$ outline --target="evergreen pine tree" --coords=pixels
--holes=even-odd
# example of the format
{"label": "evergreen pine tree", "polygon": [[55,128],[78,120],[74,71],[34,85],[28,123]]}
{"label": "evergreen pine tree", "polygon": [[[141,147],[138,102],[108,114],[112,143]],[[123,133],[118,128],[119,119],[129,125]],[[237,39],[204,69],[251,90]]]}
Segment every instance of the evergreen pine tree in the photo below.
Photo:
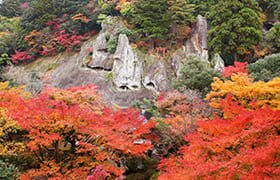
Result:
{"label": "evergreen pine tree", "polygon": [[231,1],[221,1],[215,6],[213,11],[209,13],[208,18],[212,27],[209,33],[210,40],[209,41],[209,45],[215,52],[222,53],[226,51],[231,53],[234,62],[242,55],[245,55],[250,53],[254,53],[253,46],[257,45],[261,39],[261,30],[262,24],[259,17],[260,9],[255,1],[251,0],[233,0]]}
{"label": "evergreen pine tree", "polygon": [[188,0],[189,4],[193,4],[195,5],[195,9],[194,16],[200,15],[205,16],[206,13],[212,11],[214,6],[220,1],[218,0]]}
{"label": "evergreen pine tree", "polygon": [[[187,25],[194,21],[193,13],[194,11],[194,4],[188,4],[187,0],[174,0],[169,2],[170,5],[169,10],[171,14],[172,28],[171,32],[174,34],[178,25]],[[173,39],[173,37],[172,36],[170,43],[170,48],[171,50]]]}
{"label": "evergreen pine tree", "polygon": [[155,40],[160,40],[165,38],[168,33],[171,23],[170,19],[171,21],[170,11],[167,10],[170,6],[167,1],[168,0],[139,0],[136,4],[135,2],[135,7],[136,15],[135,13],[134,23],[137,27],[138,28],[138,32],[142,33],[150,38],[150,48],[153,48]]}
{"label": "evergreen pine tree", "polygon": [[0,15],[5,16],[10,18],[16,16],[18,16],[21,12],[20,4],[19,0],[2,0],[2,3],[0,3]]}

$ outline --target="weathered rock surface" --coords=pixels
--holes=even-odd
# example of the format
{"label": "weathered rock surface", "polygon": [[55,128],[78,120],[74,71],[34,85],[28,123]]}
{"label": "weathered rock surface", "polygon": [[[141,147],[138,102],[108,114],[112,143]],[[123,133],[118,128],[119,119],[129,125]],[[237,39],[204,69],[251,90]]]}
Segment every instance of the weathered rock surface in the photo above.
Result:
{"label": "weathered rock surface", "polygon": [[93,43],[92,48],[93,46],[92,54],[92,58],[87,65],[88,67],[93,69],[98,70],[112,71],[114,58],[113,60],[113,54],[108,53],[108,48],[107,44],[106,35],[109,35],[111,39],[112,38],[114,33],[119,29],[123,28],[125,27],[121,20],[120,21],[118,17],[113,17],[109,16],[101,25],[102,29],[97,36],[95,41]]}
{"label": "weathered rock surface", "polygon": [[220,55],[217,53],[215,53],[213,60],[212,60],[214,64],[214,67],[215,71],[219,72],[223,72],[225,67],[224,62]]}
{"label": "weathered rock surface", "polygon": [[101,23],[101,28],[102,28],[100,32],[100,34],[110,32],[108,31],[112,32],[109,34],[113,35],[117,30],[125,27],[124,23],[123,22],[119,17],[115,16],[108,16],[104,21],[106,22]]}
{"label": "weathered rock surface", "polygon": [[[187,39],[186,45],[176,51],[170,55],[170,58],[171,66],[176,75],[178,76],[179,72],[179,68],[180,69],[182,65],[181,61],[186,59],[190,56],[189,55],[193,54],[200,58],[201,60],[206,62],[210,65],[209,55],[208,48],[208,41],[207,37],[208,33],[208,26],[206,18],[201,16],[202,15],[198,15],[196,19],[196,23],[193,32],[191,33],[191,37],[188,41]],[[216,53],[213,59],[211,64],[214,64],[215,71],[216,70],[220,72],[223,71],[224,67],[224,63],[221,57]]]}
{"label": "weathered rock surface", "polygon": [[174,71],[177,77],[179,75],[179,71],[182,66],[182,62],[181,61],[187,57],[186,55],[185,46],[183,46],[183,47],[177,50],[173,53],[171,54],[169,58],[171,67],[173,71],[173,73]]}
{"label": "weathered rock surface", "polygon": [[142,83],[146,89],[155,90],[158,92],[168,91],[170,88],[170,83],[167,77],[168,77],[167,71],[167,64],[163,61],[158,61],[153,64],[143,69],[147,71],[145,72],[144,73],[144,77]]}
{"label": "weathered rock surface", "polygon": [[113,59],[111,54],[109,53],[108,52],[107,42],[105,37],[105,33],[100,33],[100,34],[96,39],[93,44],[92,57],[92,58],[88,64],[86,65],[89,67],[93,69],[100,70],[104,70],[111,71],[113,67]]}
{"label": "weathered rock surface", "polygon": [[121,90],[137,90],[141,89],[141,80],[143,68],[142,66],[142,62],[140,62],[136,52],[135,52],[129,44],[129,41],[126,35],[122,34],[119,35],[118,45],[116,51],[114,55],[113,76],[113,81],[118,89]]}
{"label": "weathered rock surface", "polygon": [[73,56],[66,56],[59,60],[60,64],[58,68],[52,73],[51,77],[50,86],[53,86],[57,88],[68,88],[76,86],[88,85],[93,84],[97,86],[99,92],[103,99],[113,105],[117,105],[122,108],[128,107],[132,102],[137,100],[142,102],[144,98],[151,99],[155,92],[142,88],[137,91],[128,90],[126,91],[121,91],[117,89],[114,83],[110,77],[111,72],[107,71],[94,70],[87,67],[82,67],[83,60],[86,56],[85,49],[92,46],[92,42],[88,43],[83,45],[81,52]]}
{"label": "weathered rock surface", "polygon": [[[102,29],[97,36],[84,44],[81,48],[80,52],[73,55],[64,55],[56,57],[52,64],[48,64],[47,67],[55,65],[56,69],[48,74],[51,78],[49,85],[59,88],[69,88],[75,86],[88,85],[92,84],[96,85],[100,93],[104,100],[109,102],[113,105],[117,105],[122,108],[126,108],[134,101],[143,101],[144,98],[151,99],[155,93],[170,90],[170,79],[171,75],[169,70],[172,69],[177,75],[181,66],[181,60],[185,59],[191,54],[195,54],[203,60],[208,62],[207,29],[206,19],[198,15],[195,28],[190,40],[180,49],[170,55],[170,63],[168,66],[164,59],[159,60],[156,56],[144,54],[138,50],[130,46],[128,37],[123,34],[119,35],[118,43],[115,54],[111,54],[106,50],[108,49],[106,37],[112,38],[114,33],[119,29],[124,27],[122,22],[117,18],[108,17],[107,23],[102,23]],[[223,60],[215,55],[215,68],[220,72],[223,68]],[[90,59],[87,50],[92,47],[92,59]]]}
{"label": "weathered rock surface", "polygon": [[192,33],[191,37],[186,43],[186,54],[187,58],[190,54],[195,54],[204,61],[208,62],[209,55],[208,54],[208,43],[207,39],[208,31],[208,26],[206,18],[201,16],[202,15],[198,15],[196,19],[196,22],[194,30]]}
{"label": "weathered rock surface", "polygon": [[[158,61],[157,57],[149,56],[130,46],[129,41],[126,35],[120,33],[116,51],[113,55],[107,52],[106,32],[112,34],[119,28],[123,28],[122,23],[115,22],[117,18],[109,18],[110,23],[102,23],[102,29],[95,39],[83,45],[80,52],[72,56],[67,56],[59,60],[60,64],[58,68],[52,73],[52,79],[50,85],[59,88],[67,88],[75,86],[94,84],[97,86],[102,97],[107,101],[114,105],[117,105],[123,108],[128,107],[134,100],[143,101],[144,98],[151,99],[155,93],[162,91],[167,91],[170,87],[166,68],[167,66],[164,62],[164,60]],[[85,50],[92,47],[92,59],[86,66],[84,62],[88,55]]]}

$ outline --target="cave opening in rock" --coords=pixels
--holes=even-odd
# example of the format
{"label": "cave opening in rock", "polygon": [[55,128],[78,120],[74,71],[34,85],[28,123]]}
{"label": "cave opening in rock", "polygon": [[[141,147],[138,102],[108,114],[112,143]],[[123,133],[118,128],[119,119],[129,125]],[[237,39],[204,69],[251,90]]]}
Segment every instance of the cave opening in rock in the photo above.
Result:
{"label": "cave opening in rock", "polygon": [[135,89],[136,89],[140,88],[136,85],[132,85],[131,87]]}
{"label": "cave opening in rock", "polygon": [[155,84],[151,82],[150,82],[145,85],[149,87],[155,88]]}
{"label": "cave opening in rock", "polygon": [[96,67],[88,67],[94,70],[101,71],[99,70],[109,71],[109,72],[113,70],[110,68],[106,68],[98,66],[94,66]]}
{"label": "cave opening in rock", "polygon": [[129,90],[129,87],[125,85],[123,85],[119,87],[120,89],[125,90]]}
{"label": "cave opening in rock", "polygon": [[99,49],[96,51],[102,52],[106,52],[107,53],[108,52],[108,48],[103,48],[105,49]]}

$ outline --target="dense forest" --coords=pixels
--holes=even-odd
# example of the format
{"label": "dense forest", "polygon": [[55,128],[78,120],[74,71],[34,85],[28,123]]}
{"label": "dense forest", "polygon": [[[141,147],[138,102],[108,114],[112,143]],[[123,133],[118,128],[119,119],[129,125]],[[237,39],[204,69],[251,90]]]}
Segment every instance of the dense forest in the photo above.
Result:
{"label": "dense forest", "polygon": [[[280,0],[234,0],[230,1],[214,0],[48,0],[1,0],[0,5],[0,179],[85,179],[90,180],[113,179],[149,180],[158,179],[177,180],[194,179],[279,179],[280,173]],[[145,54],[162,54],[162,59],[168,64],[169,55],[182,47],[189,38],[194,29],[196,18],[199,14],[207,18],[208,27],[208,44],[210,58],[217,52],[224,59],[226,67],[223,72],[216,72],[198,57],[191,56],[184,60],[178,76],[172,78],[172,87],[169,92],[160,92],[151,99],[132,103],[131,108],[123,109],[108,104],[99,93],[95,85],[91,85],[61,89],[47,86],[39,92],[28,91],[24,85],[15,82],[6,76],[5,69],[11,66],[24,66],[45,57],[53,57],[59,54],[79,52],[83,44],[97,35],[101,30],[101,24],[110,16],[116,16],[122,20],[126,27],[107,37],[108,53],[113,54],[116,50],[119,34],[126,34],[131,44]]]}

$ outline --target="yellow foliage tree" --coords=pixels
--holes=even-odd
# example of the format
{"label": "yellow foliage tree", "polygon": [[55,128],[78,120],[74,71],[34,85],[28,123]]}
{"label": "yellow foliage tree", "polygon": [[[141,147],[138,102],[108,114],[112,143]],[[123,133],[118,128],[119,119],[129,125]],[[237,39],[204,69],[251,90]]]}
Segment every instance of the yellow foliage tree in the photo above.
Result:
{"label": "yellow foliage tree", "polygon": [[81,20],[81,22],[88,23],[89,20],[88,20],[86,16],[85,16],[81,13],[79,13],[75,15],[70,19],[74,20],[72,21]]}
{"label": "yellow foliage tree", "polygon": [[[15,121],[7,116],[7,109],[4,107],[0,107],[0,156],[11,156],[16,155],[21,153],[25,150],[25,146],[22,142],[18,142],[17,139],[19,138],[18,134],[17,134],[20,128],[16,121]],[[0,96],[1,96],[0,101],[1,103],[1,99],[4,98],[2,92],[9,89],[8,86],[9,82],[3,82],[5,83],[0,83]],[[16,90],[12,88],[10,92],[17,92]]]}
{"label": "yellow foliage tree", "polygon": [[13,120],[6,115],[7,110],[4,108],[0,108],[0,155],[3,156],[9,156],[16,155],[23,152],[25,149],[25,148],[24,144],[15,140],[17,133],[20,128],[16,121]]}
{"label": "yellow foliage tree", "polygon": [[225,96],[230,95],[232,96],[232,100],[237,101],[244,105],[245,107],[249,108],[253,108],[250,102],[255,101],[253,104],[259,107],[262,107],[266,104],[275,109],[280,110],[280,78],[274,78],[273,80],[266,82],[263,81],[253,82],[253,79],[248,77],[248,74],[244,73],[238,73],[232,75],[230,79],[224,82],[218,78],[214,78],[214,83],[212,83],[212,91],[207,95],[205,99],[210,101],[211,106],[215,108],[221,108],[220,100],[224,98]]}

